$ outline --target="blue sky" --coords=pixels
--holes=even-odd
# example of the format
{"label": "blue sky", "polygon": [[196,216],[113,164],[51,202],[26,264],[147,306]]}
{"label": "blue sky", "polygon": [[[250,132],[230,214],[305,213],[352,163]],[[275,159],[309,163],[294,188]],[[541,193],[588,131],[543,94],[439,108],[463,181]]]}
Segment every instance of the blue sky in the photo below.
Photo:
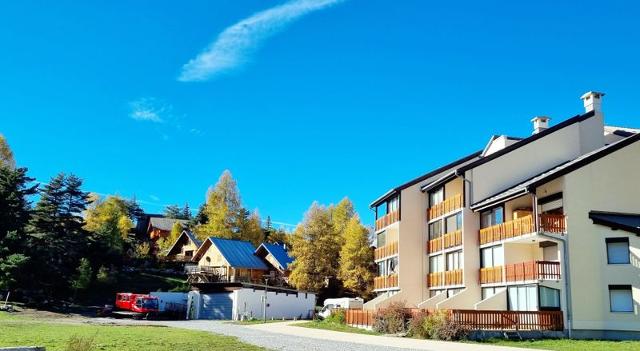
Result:
{"label": "blue sky", "polygon": [[[160,212],[165,204],[189,202],[194,208],[204,201],[206,191],[224,169],[230,169],[237,180],[246,205],[279,222],[297,223],[313,200],[329,204],[349,195],[366,223],[373,223],[368,203],[386,190],[451,160],[482,148],[491,134],[530,135],[530,118],[536,115],[551,115],[553,124],[584,111],[578,96],[591,89],[607,92],[603,105],[608,125],[640,126],[638,107],[640,47],[640,5],[634,1],[442,2],[361,0],[219,1],[114,1],[0,2],[0,132],[7,137],[20,165],[28,167],[31,175],[43,181],[61,171],[75,173],[84,179],[86,190],[108,194],[135,195],[149,212]],[[218,50],[206,57],[207,49]]]}

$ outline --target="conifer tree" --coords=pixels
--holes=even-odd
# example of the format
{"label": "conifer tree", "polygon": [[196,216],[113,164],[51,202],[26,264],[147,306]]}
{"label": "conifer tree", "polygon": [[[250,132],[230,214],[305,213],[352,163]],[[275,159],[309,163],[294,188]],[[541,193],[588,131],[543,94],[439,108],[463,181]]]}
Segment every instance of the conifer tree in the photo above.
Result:
{"label": "conifer tree", "polygon": [[0,136],[0,166],[3,166],[11,168],[15,168],[16,165],[15,162],[12,150],[10,148],[5,138],[1,135]]}
{"label": "conifer tree", "polygon": [[181,219],[182,215],[182,213],[181,208],[177,205],[170,205],[165,208],[164,212],[164,216],[167,218],[176,219]]}
{"label": "conifer tree", "polygon": [[330,207],[331,219],[335,229],[339,241],[341,245],[344,243],[344,233],[347,226],[349,222],[354,216],[355,212],[353,204],[349,198],[345,197],[335,206]]}
{"label": "conifer tree", "polygon": [[360,222],[359,217],[356,215],[349,220],[344,232],[344,244],[340,252],[340,267],[338,276],[342,282],[345,289],[358,296],[368,296],[371,292],[374,275],[371,268],[374,262],[373,253],[371,249],[368,235],[368,231]]}
{"label": "conifer tree", "polygon": [[225,170],[214,187],[209,190],[207,198],[207,202],[204,210],[208,221],[197,229],[198,236],[203,239],[209,236],[213,236],[225,238],[234,238],[234,224],[237,223],[237,218],[240,212],[241,206],[241,202],[239,192],[235,181],[232,176],[230,171]]}
{"label": "conifer tree", "polygon": [[129,234],[133,226],[133,222],[131,217],[130,203],[117,196],[109,196],[105,199],[95,198],[88,210],[86,212],[86,224],[85,228],[92,233],[93,246],[95,257],[100,259],[101,263],[107,263],[103,261],[117,260],[121,257],[129,240]]}
{"label": "conifer tree", "polygon": [[179,219],[187,220],[191,220],[192,219],[192,215],[190,207],[188,203],[185,203],[185,204],[181,211],[181,216]]}

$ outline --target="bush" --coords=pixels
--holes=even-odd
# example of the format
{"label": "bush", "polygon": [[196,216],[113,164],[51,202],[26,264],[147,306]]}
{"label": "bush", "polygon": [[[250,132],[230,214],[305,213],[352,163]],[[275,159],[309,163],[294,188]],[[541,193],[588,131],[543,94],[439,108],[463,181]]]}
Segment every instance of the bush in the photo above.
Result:
{"label": "bush", "polygon": [[114,285],[117,280],[114,274],[110,273],[112,272],[104,266],[100,266],[97,273],[96,277],[96,281],[100,284],[103,285]]}
{"label": "bush", "polygon": [[428,314],[424,312],[413,318],[410,324],[410,332],[411,336],[450,341],[464,339],[468,334],[468,330],[466,329],[458,323],[452,320],[449,314],[445,311],[438,311],[431,314]]}
{"label": "bush", "polygon": [[73,335],[67,342],[66,346],[65,351],[92,351],[95,347],[95,336],[89,337],[84,337]]}
{"label": "bush", "polygon": [[346,320],[346,313],[344,309],[334,309],[329,316],[324,320],[328,323],[343,324],[345,324]]}
{"label": "bush", "polygon": [[425,311],[422,311],[417,314],[409,321],[408,331],[408,336],[418,338],[425,338],[425,339],[430,337],[426,332],[424,327],[426,320],[429,316],[429,313]]}
{"label": "bush", "polygon": [[407,321],[404,303],[399,302],[395,302],[390,304],[387,308],[379,310],[374,316],[374,324],[373,329],[378,332],[388,334],[395,334],[407,331],[406,330]]}

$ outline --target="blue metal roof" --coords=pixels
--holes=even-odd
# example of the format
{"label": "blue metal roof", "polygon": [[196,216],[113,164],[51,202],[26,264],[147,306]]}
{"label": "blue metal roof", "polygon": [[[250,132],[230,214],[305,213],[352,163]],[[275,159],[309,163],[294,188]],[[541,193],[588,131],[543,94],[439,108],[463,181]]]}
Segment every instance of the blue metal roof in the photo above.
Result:
{"label": "blue metal roof", "polygon": [[202,242],[198,239],[196,237],[191,231],[187,230],[184,231],[184,232],[187,237],[199,248],[201,246]]}
{"label": "blue metal roof", "polygon": [[288,266],[293,262],[293,258],[289,255],[287,250],[283,245],[276,243],[262,243],[261,246],[265,248],[276,260],[280,264],[283,269],[288,269]]}
{"label": "blue metal roof", "polygon": [[254,255],[255,247],[250,242],[238,240],[217,238],[218,237],[210,237],[209,240],[215,245],[231,267],[240,268],[255,269],[268,270],[267,266],[261,259]]}

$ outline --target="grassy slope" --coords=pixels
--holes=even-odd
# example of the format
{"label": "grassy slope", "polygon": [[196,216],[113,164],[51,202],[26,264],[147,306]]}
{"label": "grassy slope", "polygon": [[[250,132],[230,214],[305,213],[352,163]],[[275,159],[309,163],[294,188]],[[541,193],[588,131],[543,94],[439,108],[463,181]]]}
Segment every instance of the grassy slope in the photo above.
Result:
{"label": "grassy slope", "polygon": [[155,351],[184,350],[196,351],[213,350],[253,351],[265,349],[239,342],[236,338],[217,335],[210,333],[160,327],[128,326],[108,326],[65,324],[53,322],[44,322],[33,319],[22,318],[0,312],[0,347],[33,345],[46,346],[48,351],[64,350],[67,342],[71,336],[95,337],[95,350],[120,351],[146,350]]}
{"label": "grassy slope", "polygon": [[380,335],[379,333],[372,331],[353,327],[343,324],[321,321],[311,321],[305,323],[295,324],[295,326],[309,328],[329,330],[343,332],[347,332],[360,334],[375,335]]}
{"label": "grassy slope", "polygon": [[540,340],[513,341],[497,339],[492,339],[484,342],[483,343],[498,345],[527,348],[532,348],[552,350],[563,351],[587,351],[591,350],[606,351],[635,351],[640,350],[640,341],[609,341],[587,340],[550,339]]}

